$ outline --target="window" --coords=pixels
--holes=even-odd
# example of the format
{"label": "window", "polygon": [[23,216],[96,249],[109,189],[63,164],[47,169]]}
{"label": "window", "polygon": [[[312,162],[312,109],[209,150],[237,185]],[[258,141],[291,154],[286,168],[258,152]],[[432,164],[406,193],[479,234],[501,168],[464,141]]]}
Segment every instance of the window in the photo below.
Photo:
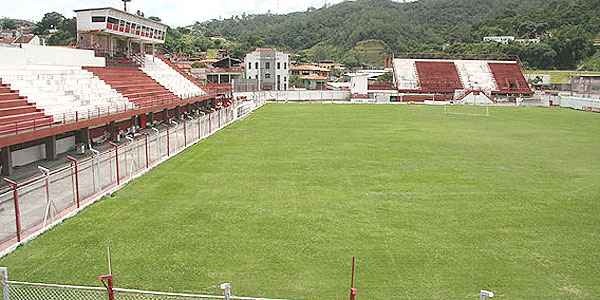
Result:
{"label": "window", "polygon": [[270,79],[271,78],[271,74],[270,73],[266,73],[265,76],[266,79]]}
{"label": "window", "polygon": [[118,24],[119,22],[119,20],[111,17],[108,17],[108,23],[114,24]]}
{"label": "window", "polygon": [[257,61],[255,64],[255,69],[259,69],[259,64]]}
{"label": "window", "polygon": [[284,65],[284,69],[287,69],[287,62],[285,62]]}
{"label": "window", "polygon": [[266,62],[265,65],[265,67],[266,69],[270,69],[270,62]]}
{"label": "window", "polygon": [[102,23],[106,21],[106,17],[102,16],[92,16],[92,22],[95,23]]}
{"label": "window", "polygon": [[277,69],[280,70],[281,68],[281,63],[279,62],[277,62]]}
{"label": "window", "polygon": [[248,64],[248,69],[251,70],[252,68],[252,64],[250,61]]}
{"label": "window", "polygon": [[259,80],[258,79],[258,75],[255,75],[255,79]]}

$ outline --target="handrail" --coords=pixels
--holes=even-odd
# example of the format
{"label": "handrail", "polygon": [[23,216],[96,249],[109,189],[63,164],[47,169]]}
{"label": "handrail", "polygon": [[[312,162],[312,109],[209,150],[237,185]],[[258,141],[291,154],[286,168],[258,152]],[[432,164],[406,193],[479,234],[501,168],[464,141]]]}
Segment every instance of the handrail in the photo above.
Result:
{"label": "handrail", "polygon": [[45,115],[51,117],[50,121],[46,118],[11,122],[0,125],[0,137],[12,136],[28,132],[33,132],[45,129],[78,123],[84,121],[96,118],[110,116],[127,112],[133,112],[149,108],[150,107],[179,104],[184,104],[215,99],[224,93],[217,90],[206,95],[189,98],[184,100],[179,98],[175,99],[164,99],[160,96],[152,96],[136,103],[131,103],[130,105],[124,104],[121,106],[106,106],[93,109],[73,111],[56,116]]}

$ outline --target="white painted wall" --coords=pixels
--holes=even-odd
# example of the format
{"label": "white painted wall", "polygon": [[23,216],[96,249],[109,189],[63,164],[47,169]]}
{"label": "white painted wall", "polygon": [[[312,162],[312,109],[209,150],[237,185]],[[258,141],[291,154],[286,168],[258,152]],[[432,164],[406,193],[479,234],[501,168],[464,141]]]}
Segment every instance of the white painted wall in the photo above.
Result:
{"label": "white painted wall", "polygon": [[560,102],[561,107],[577,109],[578,110],[583,110],[584,108],[591,107],[600,109],[600,99],[588,98],[581,97],[565,96],[559,96]]}
{"label": "white painted wall", "polygon": [[393,63],[394,75],[394,79],[396,83],[397,88],[401,90],[415,90],[419,89],[419,85],[417,72],[416,68],[415,61],[410,59],[395,59]]}
{"label": "white painted wall", "polygon": [[94,52],[90,50],[84,50],[61,47],[53,47],[23,44],[22,48],[0,47],[0,66],[5,65],[15,66],[16,65],[47,65],[70,66],[75,66],[79,67],[84,66],[102,67],[106,66],[104,58],[95,57]]}
{"label": "white painted wall", "polygon": [[[46,159],[45,144],[41,144],[39,145],[20,150],[12,152],[11,155],[14,168],[15,167],[27,165],[37,161]],[[75,146],[75,136],[70,136],[56,141],[56,148],[57,154],[61,154],[71,151]]]}
{"label": "white painted wall", "polygon": [[23,166],[39,160],[42,160],[46,158],[45,151],[45,145],[41,144],[36,146],[16,151],[11,152],[12,158],[12,162],[14,167]]}
{"label": "white painted wall", "polygon": [[56,145],[57,154],[62,154],[71,151],[75,146],[75,142],[76,140],[75,136],[72,136],[57,140]]}
{"label": "white painted wall", "polygon": [[365,95],[368,93],[368,75],[361,75],[363,74],[359,75],[351,76],[351,82],[350,86],[352,94],[356,94]]}
{"label": "white painted wall", "polygon": [[291,91],[268,91],[252,92],[234,93],[234,97],[247,97],[248,99],[263,100],[272,101],[270,100],[283,101],[349,101],[351,95],[350,91],[313,91],[309,90]]}

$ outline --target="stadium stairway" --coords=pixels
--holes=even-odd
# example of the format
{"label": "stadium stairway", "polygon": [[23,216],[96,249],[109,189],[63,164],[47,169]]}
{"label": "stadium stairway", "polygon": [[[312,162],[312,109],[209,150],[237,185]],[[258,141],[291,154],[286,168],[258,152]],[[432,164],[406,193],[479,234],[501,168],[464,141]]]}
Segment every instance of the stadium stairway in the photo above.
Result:
{"label": "stadium stairway", "polygon": [[92,74],[79,67],[47,66],[38,66],[32,65],[24,67],[4,68],[0,70],[0,76],[5,83],[10,83],[13,88],[19,90],[20,94],[27,97],[29,102],[41,109],[48,115],[52,116],[54,121],[71,121],[77,119],[91,118],[101,113],[135,107],[116,91]]}
{"label": "stadium stairway", "polygon": [[174,94],[183,99],[206,95],[206,93],[198,86],[177,71],[175,70],[158,57],[150,55],[146,55],[142,71],[172,92]]}
{"label": "stadium stairway", "polygon": [[129,100],[139,106],[151,106],[158,102],[178,101],[180,98],[153,79],[147,75],[137,67],[86,67],[85,69],[92,72],[102,80],[111,86]]}
{"label": "stadium stairway", "polygon": [[27,101],[27,97],[21,96],[18,91],[13,90],[10,85],[5,83],[1,78],[0,80],[0,134],[16,133],[16,132],[30,129],[42,126],[46,126],[52,124],[53,120],[51,116],[45,115],[43,111]]}

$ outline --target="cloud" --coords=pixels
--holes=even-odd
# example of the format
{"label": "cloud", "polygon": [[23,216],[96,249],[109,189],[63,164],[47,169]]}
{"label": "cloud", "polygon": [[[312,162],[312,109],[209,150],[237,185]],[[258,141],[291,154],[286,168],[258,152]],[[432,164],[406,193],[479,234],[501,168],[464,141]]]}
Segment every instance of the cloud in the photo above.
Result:
{"label": "cloud", "polygon": [[[305,10],[309,7],[321,7],[326,3],[331,4],[338,3],[344,0],[133,0],[128,5],[130,11],[142,10],[146,16],[159,16],[167,25],[178,26],[191,24],[197,21],[204,21],[212,19],[227,18],[234,15],[260,13],[270,11],[274,13],[284,13]],[[4,1],[0,16],[30,20],[39,21],[46,12],[56,11],[66,16],[74,16],[73,10],[77,9],[101,7],[109,7],[122,8],[122,2],[118,0],[89,0],[85,1],[69,0],[17,0],[15,1]]]}

